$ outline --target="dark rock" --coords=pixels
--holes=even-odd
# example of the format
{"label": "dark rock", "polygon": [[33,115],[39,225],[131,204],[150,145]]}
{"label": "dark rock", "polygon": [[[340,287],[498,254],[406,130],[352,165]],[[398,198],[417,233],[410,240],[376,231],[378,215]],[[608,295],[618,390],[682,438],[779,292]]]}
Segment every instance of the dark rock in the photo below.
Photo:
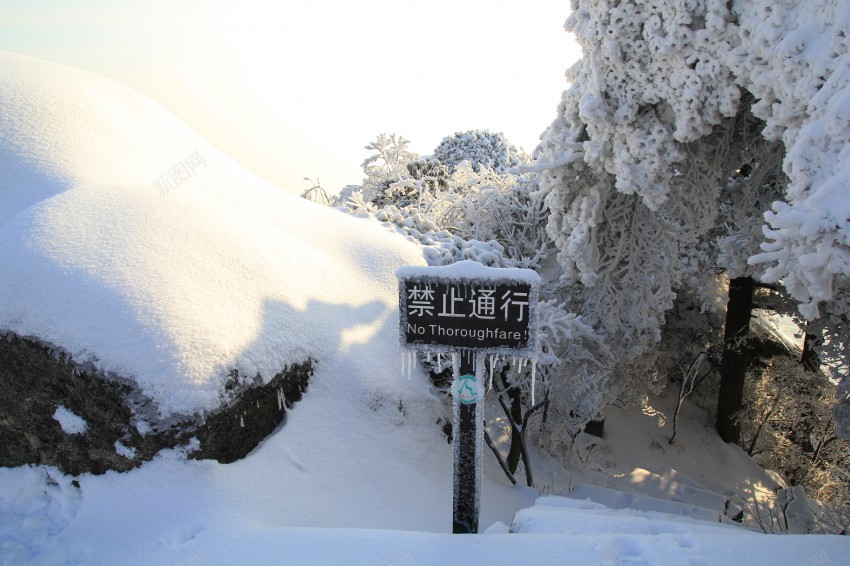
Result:
{"label": "dark rock", "polygon": [[[0,336],[0,442],[0,466],[18,466],[30,464],[52,465],[73,476],[88,472],[99,474],[109,470],[124,471],[137,467],[163,449],[186,445],[192,437],[200,440],[200,448],[190,455],[195,458],[212,458],[224,463],[235,461],[248,454],[284,420],[286,409],[300,399],[312,374],[313,360],[308,360],[285,369],[264,385],[259,375],[249,382],[232,371],[227,404],[205,416],[189,415],[160,419],[152,401],[143,395],[134,382],[81,366],[64,353],[40,342],[8,333]],[[60,405],[85,420],[87,427],[85,433],[68,434],[53,416]],[[142,433],[137,426],[139,415],[143,415],[147,425]]]}
{"label": "dark rock", "polygon": [[195,435],[200,442],[200,448],[191,453],[190,457],[198,459],[215,459],[222,463],[229,463],[243,458],[275,429],[285,418],[285,410],[300,399],[312,373],[312,365],[309,361],[302,364],[297,364],[278,374],[268,384],[262,385],[258,375],[253,386],[246,388],[227,406],[207,416],[203,425],[198,428]]}

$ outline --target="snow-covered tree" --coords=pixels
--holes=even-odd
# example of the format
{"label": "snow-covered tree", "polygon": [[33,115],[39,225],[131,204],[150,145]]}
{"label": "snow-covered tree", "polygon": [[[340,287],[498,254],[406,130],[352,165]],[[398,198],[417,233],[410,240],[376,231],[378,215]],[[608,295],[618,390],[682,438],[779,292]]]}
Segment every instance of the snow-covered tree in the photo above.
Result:
{"label": "snow-covered tree", "polygon": [[[726,28],[730,16],[722,4],[701,18],[710,29],[700,34],[691,29],[692,15],[687,3],[603,2],[575,2],[567,25],[584,47],[585,58],[568,72],[574,84],[564,94],[556,121],[549,127],[536,153],[537,167],[544,169],[539,182],[551,211],[548,230],[557,245],[565,283],[574,287],[582,312],[605,332],[614,351],[629,360],[648,352],[650,345],[659,339],[665,312],[670,308],[687,266],[679,259],[714,226],[722,181],[729,166],[723,153],[729,128],[714,128],[737,114],[739,93],[730,73],[713,64],[730,45]],[[703,136],[711,136],[716,143],[697,143]]]}
{"label": "snow-covered tree", "polygon": [[499,174],[505,174],[512,168],[529,162],[530,157],[509,142],[502,133],[492,133],[488,131],[472,130],[464,132],[458,132],[450,136],[445,137],[434,151],[433,157],[449,167],[453,171],[461,162],[469,162],[475,172],[479,172],[481,167],[489,169]]}
{"label": "snow-covered tree", "polygon": [[366,201],[384,203],[386,199],[386,194],[391,184],[405,178],[408,174],[408,165],[418,159],[419,155],[407,149],[410,141],[400,136],[381,133],[376,140],[368,144],[365,149],[375,151],[362,164],[365,176],[363,183],[360,188]]}
{"label": "snow-covered tree", "polygon": [[850,358],[847,329],[850,317],[850,200],[850,7],[844,1],[814,1],[807,2],[736,2],[735,8],[740,24],[741,45],[730,56],[730,67],[741,76],[741,84],[759,100],[752,112],[766,122],[765,138],[782,141],[787,150],[782,166],[789,179],[783,200],[777,200],[765,214],[767,242],[762,245],[763,253],[750,257],[750,263],[765,268],[761,278],[767,282],[782,282],[799,304],[799,312],[812,323],[809,331],[820,335],[829,358],[841,369],[836,416],[841,434],[850,437],[850,387],[846,382]]}
{"label": "snow-covered tree", "polygon": [[783,281],[787,289],[800,303],[800,311],[808,319],[818,318],[820,303],[834,300],[841,279],[850,275],[850,157],[848,133],[850,129],[850,6],[839,0],[824,0],[772,2],[735,2],[735,12],[739,22],[741,42],[728,58],[730,68],[739,75],[741,86],[749,90],[760,101],[752,107],[754,114],[766,122],[765,138],[782,141],[787,149],[784,166],[789,182],[784,201],[777,201],[765,216],[768,224],[764,252],[752,258],[752,263],[768,265],[763,277],[767,281]]}
{"label": "snow-covered tree", "polygon": [[[715,276],[715,268],[727,268],[732,276],[756,275],[768,282],[782,282],[810,321],[827,312],[825,325],[837,329],[847,317],[839,300],[850,275],[850,153],[847,134],[850,129],[850,6],[837,0],[784,1],[656,0],[574,0],[567,26],[582,46],[585,57],[568,72],[573,85],[564,93],[558,114],[535,153],[541,188],[551,212],[548,229],[558,248],[564,286],[571,289],[578,310],[604,332],[613,351],[626,360],[646,359],[680,287]],[[768,205],[767,229],[759,235],[759,217]],[[842,336],[832,345],[846,352]],[[786,181],[775,168],[780,157]],[[753,131],[754,119],[765,125]]]}

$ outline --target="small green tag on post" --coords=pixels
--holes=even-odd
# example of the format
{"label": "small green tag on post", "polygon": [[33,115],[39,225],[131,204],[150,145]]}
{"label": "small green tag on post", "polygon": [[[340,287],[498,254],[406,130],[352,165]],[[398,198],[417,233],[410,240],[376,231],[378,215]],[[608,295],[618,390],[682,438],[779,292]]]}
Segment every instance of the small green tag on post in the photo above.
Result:
{"label": "small green tag on post", "polygon": [[465,404],[473,404],[477,402],[478,394],[478,389],[475,376],[473,375],[463,375],[458,378],[455,392],[460,403]]}

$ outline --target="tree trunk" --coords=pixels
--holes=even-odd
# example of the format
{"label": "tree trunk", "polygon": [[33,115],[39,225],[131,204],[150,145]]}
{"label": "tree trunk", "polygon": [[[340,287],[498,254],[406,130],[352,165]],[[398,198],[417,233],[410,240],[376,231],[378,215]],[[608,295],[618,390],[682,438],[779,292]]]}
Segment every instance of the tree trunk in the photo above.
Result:
{"label": "tree trunk", "polygon": [[806,370],[813,372],[818,372],[820,368],[820,356],[817,348],[820,344],[820,337],[814,334],[810,334],[807,329],[805,334],[802,353],[800,362]]}
{"label": "tree trunk", "polygon": [[745,340],[749,332],[749,324],[752,312],[754,281],[749,277],[731,279],[729,286],[727,309],[724,336],[724,348],[721,369],[721,379],[716,418],[716,427],[724,441],[736,443],[740,441],[741,428],[736,418],[743,407],[744,382],[751,356]]}

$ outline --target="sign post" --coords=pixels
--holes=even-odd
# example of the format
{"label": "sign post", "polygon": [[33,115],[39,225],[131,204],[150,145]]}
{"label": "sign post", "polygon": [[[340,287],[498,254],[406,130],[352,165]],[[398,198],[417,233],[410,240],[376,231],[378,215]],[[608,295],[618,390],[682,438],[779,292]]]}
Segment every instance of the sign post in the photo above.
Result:
{"label": "sign post", "polygon": [[459,356],[459,369],[455,375],[453,391],[456,401],[454,405],[454,426],[453,431],[454,447],[453,518],[453,533],[477,533],[480,510],[480,486],[481,482],[480,465],[482,454],[481,405],[479,401],[479,392],[483,389],[477,379],[472,351],[462,351]]}
{"label": "sign post", "polygon": [[451,353],[453,361],[454,420],[453,424],[454,456],[453,533],[477,533],[480,508],[481,464],[483,439],[481,401],[484,390],[481,377],[485,354],[534,357],[537,347],[537,306],[540,278],[533,270],[490,268],[471,261],[462,261],[449,266],[433,267],[403,267],[398,270],[400,315],[400,343],[405,349],[435,353]]}

